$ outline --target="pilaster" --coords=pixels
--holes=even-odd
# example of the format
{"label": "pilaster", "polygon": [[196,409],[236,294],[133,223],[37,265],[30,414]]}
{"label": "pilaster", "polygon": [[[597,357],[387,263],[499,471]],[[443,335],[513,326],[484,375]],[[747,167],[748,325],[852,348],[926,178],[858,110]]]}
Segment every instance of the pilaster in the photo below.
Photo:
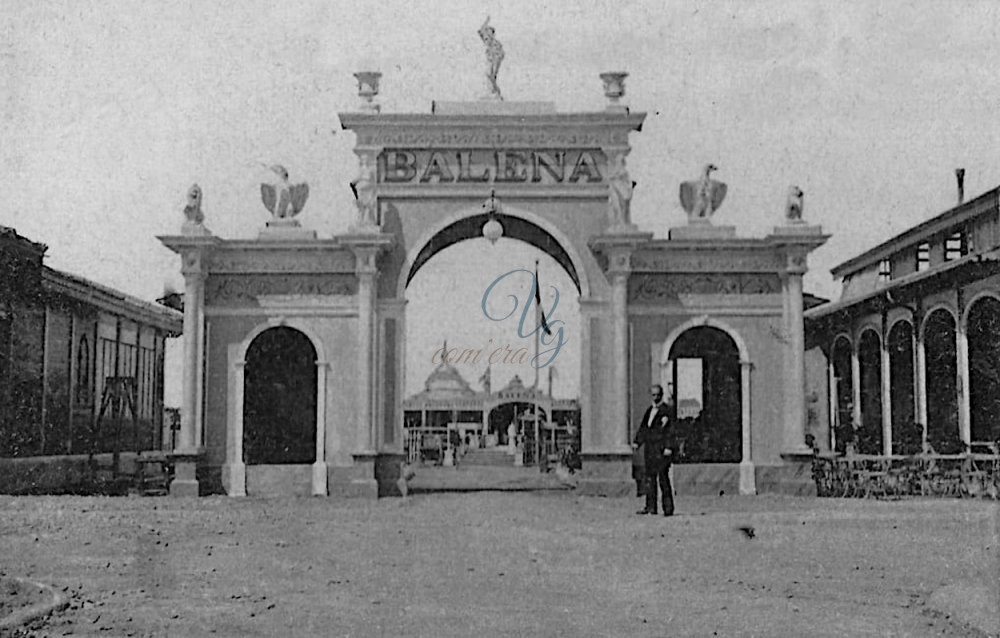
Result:
{"label": "pilaster", "polygon": [[204,354],[204,286],[211,252],[219,241],[201,225],[185,227],[183,236],[159,236],[162,243],[181,256],[185,287],[183,328],[184,340],[183,353],[181,422],[176,447],[172,454],[175,468],[174,478],[170,486],[170,495],[175,496],[198,496],[199,487],[196,475],[197,465],[202,454],[200,435],[201,422],[202,370],[202,361]]}
{"label": "pilaster", "polygon": [[605,235],[594,239],[591,243],[592,250],[607,257],[606,274],[612,287],[611,300],[611,323],[613,355],[611,363],[613,384],[606,398],[612,406],[610,413],[609,436],[604,438],[603,453],[631,454],[631,447],[628,438],[628,425],[631,419],[629,400],[630,377],[629,370],[629,358],[628,282],[632,269],[632,256],[639,246],[653,237],[649,232],[617,235]]}
{"label": "pilaster", "polygon": [[329,365],[327,361],[316,361],[317,377],[316,443],[316,459],[312,468],[312,495],[317,496],[326,496],[328,492],[327,476],[328,472],[325,449],[326,445],[326,404],[327,372]]}
{"label": "pilaster", "polygon": [[[608,388],[591,388],[595,400],[609,404],[603,437],[583,432],[583,472],[578,487],[579,493],[614,496],[627,494],[635,488],[631,478],[631,447],[628,434],[631,415],[629,400],[630,377],[629,370],[630,353],[629,348],[628,290],[629,275],[632,271],[632,257],[637,248],[652,238],[652,233],[623,233],[596,237],[591,242],[591,249],[607,261],[606,274],[611,286],[611,340],[612,346],[611,371],[612,385]],[[601,427],[585,418],[584,427]],[[586,441],[600,440],[600,445],[587,447]]]}
{"label": "pilaster", "polygon": [[809,253],[826,242],[829,236],[822,233],[821,227],[806,225],[802,223],[790,223],[776,228],[767,239],[780,248],[785,258],[784,274],[786,281],[783,292],[788,338],[788,354],[786,378],[788,387],[782,455],[791,458],[813,455],[813,451],[805,443],[805,431],[807,416],[805,400],[806,388],[805,359],[805,338],[803,314],[803,275],[808,271],[807,258]]}
{"label": "pilaster", "polygon": [[392,236],[379,232],[368,232],[340,237],[341,242],[347,245],[355,256],[355,272],[358,279],[357,303],[358,307],[357,351],[358,355],[355,392],[358,398],[354,453],[352,455],[355,467],[348,488],[348,495],[376,498],[378,494],[378,483],[376,477],[376,426],[375,357],[377,350],[375,324],[378,266],[377,261],[380,254],[392,246],[394,240]]}
{"label": "pilaster", "polygon": [[755,465],[752,459],[751,420],[751,373],[753,366],[750,361],[741,361],[741,411],[742,415],[741,426],[741,446],[740,477],[739,489],[741,495],[752,495],[757,493]]}

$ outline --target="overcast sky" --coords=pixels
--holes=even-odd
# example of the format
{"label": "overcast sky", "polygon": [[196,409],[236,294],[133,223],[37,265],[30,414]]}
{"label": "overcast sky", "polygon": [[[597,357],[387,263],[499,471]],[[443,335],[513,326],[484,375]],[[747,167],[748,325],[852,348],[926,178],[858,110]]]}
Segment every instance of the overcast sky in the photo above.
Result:
{"label": "overcast sky", "polygon": [[[599,72],[628,70],[626,103],[649,114],[642,132],[633,134],[630,171],[639,184],[632,203],[633,221],[659,236],[685,220],[676,196],[678,183],[695,177],[700,166],[711,160],[730,189],[715,222],[735,225],[742,236],[764,236],[780,219],[789,184],[805,190],[805,217],[834,236],[811,257],[806,290],[828,297],[838,294],[828,272],[833,265],[955,204],[954,168],[967,168],[966,191],[972,197],[998,184],[999,2],[681,2],[616,0],[564,3],[520,0],[497,2],[241,2],[237,3],[36,1],[11,0],[2,5],[3,138],[0,174],[7,181],[0,222],[49,247],[47,263],[151,300],[169,283],[180,289],[179,259],[154,238],[179,231],[186,189],[195,181],[203,187],[207,227],[223,238],[254,237],[269,215],[260,203],[261,162],[283,164],[312,191],[300,221],[324,237],[345,230],[355,214],[348,184],[354,175],[353,134],[339,130],[338,111],[356,110],[354,71],[374,65],[384,73],[381,100],[384,112],[428,111],[432,100],[473,100],[482,93],[482,45],[475,32],[488,13],[507,54],[498,80],[507,100],[550,100],[562,111],[599,110],[605,105]],[[427,359],[441,335],[411,336],[411,356]],[[451,263],[444,253],[420,273],[431,279]],[[425,370],[409,381],[407,392],[422,384]],[[473,384],[481,369],[465,374]]]}

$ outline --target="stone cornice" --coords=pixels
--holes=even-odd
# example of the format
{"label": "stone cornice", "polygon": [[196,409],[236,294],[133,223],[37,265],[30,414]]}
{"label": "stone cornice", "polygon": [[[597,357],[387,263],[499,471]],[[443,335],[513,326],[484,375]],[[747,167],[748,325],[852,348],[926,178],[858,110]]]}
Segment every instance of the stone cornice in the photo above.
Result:
{"label": "stone cornice", "polygon": [[695,242],[685,242],[680,245],[672,241],[652,242],[637,250],[632,259],[634,272],[646,272],[741,273],[768,273],[783,270],[786,261],[773,245],[763,241],[732,243],[728,245],[718,245],[700,246]]}
{"label": "stone cornice", "polygon": [[157,237],[164,245],[176,253],[180,254],[186,251],[211,249],[225,242],[224,240],[212,235],[162,235]]}
{"label": "stone cornice", "polygon": [[628,132],[641,129],[646,113],[627,113],[596,112],[592,113],[552,113],[515,115],[487,113],[470,115],[353,113],[340,113],[342,129],[356,131],[358,148],[462,148],[511,148],[609,148],[628,147]]}
{"label": "stone cornice", "polygon": [[383,201],[406,199],[450,199],[459,198],[480,201],[492,190],[502,199],[545,199],[568,199],[606,201],[608,197],[608,188],[606,183],[569,185],[555,184],[509,184],[492,182],[477,184],[395,184],[383,182],[379,184],[379,199]]}
{"label": "stone cornice", "polygon": [[604,126],[626,127],[639,131],[646,117],[646,112],[617,112],[605,111],[583,112],[493,113],[485,112],[468,114],[343,112],[338,114],[343,130],[355,129],[364,126],[382,128],[449,128],[462,127],[497,128],[501,127],[516,128],[560,128]]}
{"label": "stone cornice", "polygon": [[231,273],[235,274],[254,273],[355,273],[355,256],[349,248],[337,242],[324,241],[320,244],[313,243],[291,246],[282,243],[236,242],[223,244],[211,256],[208,269],[210,273]]}

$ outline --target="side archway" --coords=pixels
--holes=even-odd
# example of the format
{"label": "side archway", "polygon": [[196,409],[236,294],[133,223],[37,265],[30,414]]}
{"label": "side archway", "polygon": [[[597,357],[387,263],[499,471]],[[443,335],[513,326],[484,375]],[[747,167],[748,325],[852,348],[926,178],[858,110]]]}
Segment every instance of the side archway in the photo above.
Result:
{"label": "side archway", "polygon": [[295,329],[287,327],[276,327],[264,331],[255,338],[248,349],[245,361],[244,424],[244,462],[249,465],[311,464],[317,456],[315,447],[317,399],[316,351],[308,337]]}
{"label": "side archway", "polygon": [[726,331],[709,324],[687,328],[670,345],[667,358],[671,373],[678,420],[678,436],[682,442],[677,461],[695,463],[726,463],[739,462],[742,457],[742,413],[743,409],[741,357],[738,345]]}
{"label": "side archway", "polygon": [[701,327],[713,328],[725,334],[734,346],[738,355],[740,389],[740,431],[739,435],[740,445],[740,480],[739,489],[741,494],[756,494],[755,468],[752,458],[751,433],[751,374],[752,364],[746,344],[738,332],[728,325],[705,315],[684,322],[671,331],[664,343],[659,362],[662,378],[664,371],[670,370],[670,378],[660,380],[671,381],[674,367],[670,361],[671,352],[678,339],[689,329]]}
{"label": "side archway", "polygon": [[[277,318],[256,326],[230,354],[230,381],[233,392],[227,427],[227,459],[224,469],[224,481],[229,496],[245,496],[247,492],[246,465],[273,465],[312,464],[312,494],[327,495],[327,468],[325,460],[326,383],[327,365],[322,342],[307,326]],[[287,415],[281,411],[293,402]],[[289,391],[290,383],[296,386]]]}

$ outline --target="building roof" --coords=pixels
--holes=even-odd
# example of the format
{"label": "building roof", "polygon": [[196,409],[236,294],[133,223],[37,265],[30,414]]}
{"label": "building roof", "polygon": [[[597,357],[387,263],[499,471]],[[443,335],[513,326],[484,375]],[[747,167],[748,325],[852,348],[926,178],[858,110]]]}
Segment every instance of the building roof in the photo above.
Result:
{"label": "building roof", "polygon": [[552,410],[571,410],[579,407],[576,399],[551,399],[535,388],[526,386],[516,374],[504,388],[491,393],[474,391],[454,366],[442,362],[431,373],[425,382],[424,390],[408,397],[404,401],[404,409],[431,409],[482,410],[487,403],[494,404],[507,402],[541,400],[551,401]]}
{"label": "building roof", "polygon": [[0,240],[4,240],[12,242],[16,244],[22,249],[27,249],[39,256],[45,253],[48,247],[44,244],[33,241],[17,233],[16,229],[6,226],[0,225]]}
{"label": "building roof", "polygon": [[443,361],[431,373],[425,381],[425,391],[430,394],[456,396],[473,396],[477,394],[454,366]]}
{"label": "building roof", "polygon": [[994,267],[1000,262],[1000,247],[989,251],[969,254],[959,259],[928,270],[915,272],[890,281],[876,289],[860,295],[837,301],[827,303],[810,308],[803,313],[806,320],[816,320],[858,304],[885,295],[891,296],[893,292],[942,276],[953,275],[961,270],[985,263]]}
{"label": "building roof", "polygon": [[836,279],[848,276],[891,256],[902,248],[933,236],[956,224],[989,211],[995,211],[1000,205],[1000,186],[973,199],[956,206],[938,215],[904,231],[868,250],[838,265],[830,271]]}
{"label": "building roof", "polygon": [[132,320],[150,325],[165,331],[171,336],[178,336],[182,333],[183,323],[183,315],[179,312],[161,305],[146,301],[76,275],[57,270],[43,265],[42,274],[43,286],[47,291],[73,299],[125,317]]}

